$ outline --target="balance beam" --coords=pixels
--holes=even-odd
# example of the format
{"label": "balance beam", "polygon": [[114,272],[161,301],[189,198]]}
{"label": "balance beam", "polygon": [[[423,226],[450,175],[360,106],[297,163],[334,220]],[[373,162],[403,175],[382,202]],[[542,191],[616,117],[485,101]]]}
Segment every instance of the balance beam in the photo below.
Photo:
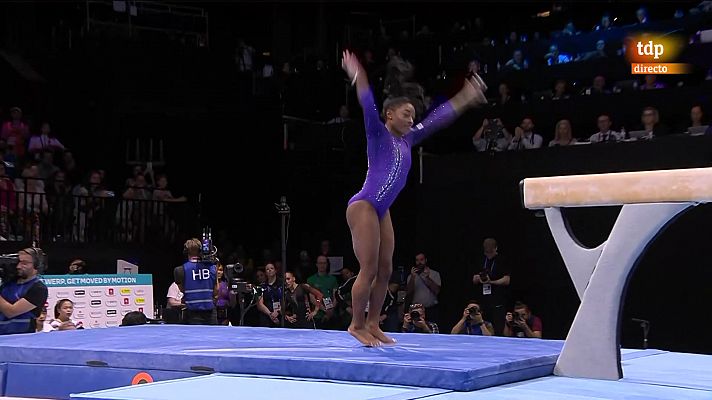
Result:
{"label": "balance beam", "polygon": [[[544,209],[549,226],[581,301],[580,305],[553,373],[561,376],[616,380],[623,377],[620,359],[620,316],[626,287],[635,266],[650,242],[656,238],[674,219],[693,206],[712,201],[712,168],[685,169],[550,177],[524,179],[520,185],[523,206],[529,209]],[[560,211],[562,207],[613,206],[623,206],[607,240],[595,248],[585,248],[576,239]]]}

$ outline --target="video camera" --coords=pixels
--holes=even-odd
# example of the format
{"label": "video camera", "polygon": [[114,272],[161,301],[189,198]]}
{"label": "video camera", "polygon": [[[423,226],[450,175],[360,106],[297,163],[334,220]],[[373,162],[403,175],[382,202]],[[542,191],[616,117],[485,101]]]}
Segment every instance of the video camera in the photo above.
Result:
{"label": "video camera", "polygon": [[205,228],[203,229],[201,241],[201,251],[197,262],[209,264],[217,264],[219,261],[217,257],[218,249],[213,245],[212,240],[212,233],[211,228]]}
{"label": "video camera", "polygon": [[19,260],[18,253],[13,253],[11,254],[6,254],[0,255],[0,282],[2,283],[11,282],[17,278],[17,267]]}

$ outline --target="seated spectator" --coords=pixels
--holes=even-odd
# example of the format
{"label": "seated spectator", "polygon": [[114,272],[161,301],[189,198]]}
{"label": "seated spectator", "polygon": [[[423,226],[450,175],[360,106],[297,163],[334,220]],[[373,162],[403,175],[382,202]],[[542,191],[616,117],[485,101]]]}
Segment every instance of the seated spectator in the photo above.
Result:
{"label": "seated spectator", "polygon": [[504,336],[510,337],[531,338],[542,338],[542,322],[540,318],[531,314],[529,307],[525,304],[517,301],[514,306],[513,312],[507,312],[505,319]]}
{"label": "seated spectator", "polygon": [[601,39],[596,42],[596,50],[584,53],[575,59],[577,61],[584,61],[604,58],[608,57],[606,50],[606,45],[605,41]]}
{"label": "seated spectator", "polygon": [[524,57],[523,52],[518,49],[513,52],[512,59],[508,60],[505,64],[505,69],[518,70],[524,70],[529,68],[528,61]]}
{"label": "seated spectator", "polygon": [[611,29],[612,27],[612,22],[611,18],[609,14],[604,14],[601,18],[600,22],[599,24],[595,26],[594,30],[597,31],[606,31]]}
{"label": "seated spectator", "polygon": [[548,66],[567,63],[572,61],[571,56],[566,54],[560,53],[557,45],[553,44],[549,47],[549,51],[544,57],[546,62]]}
{"label": "seated spectator", "polygon": [[433,322],[429,322],[427,319],[426,311],[422,304],[411,304],[409,308],[409,312],[404,315],[404,319],[402,327],[402,332],[407,333],[420,333],[437,334],[439,331],[437,324]]}
{"label": "seated spectator", "polygon": [[637,23],[640,24],[647,24],[649,21],[648,12],[646,8],[642,7],[640,7],[636,12]]}
{"label": "seated spectator", "polygon": [[147,318],[143,312],[135,311],[131,311],[124,316],[121,323],[120,327],[128,326],[145,325],[147,322]]}
{"label": "seated spectator", "polygon": [[649,106],[644,108],[641,117],[641,121],[640,130],[645,130],[648,134],[648,138],[668,135],[669,131],[667,127],[659,121],[659,114],[658,110],[654,107]]}
{"label": "seated spectator", "polygon": [[16,157],[21,159],[25,153],[25,144],[29,137],[29,129],[26,123],[22,121],[22,110],[18,107],[13,107],[10,109],[11,115],[11,120],[4,123],[0,132],[0,137],[6,141],[8,150]]}
{"label": "seated spectator", "polygon": [[555,82],[552,100],[558,100],[567,99],[570,97],[568,93],[568,85],[566,80],[560,79]]}
{"label": "seated spectator", "polygon": [[572,136],[572,129],[571,124],[569,120],[564,119],[557,122],[555,130],[555,138],[549,143],[549,147],[560,146],[566,146],[576,144],[577,140]]}
{"label": "seated spectator", "polygon": [[611,93],[606,87],[606,81],[605,77],[601,75],[598,75],[593,79],[592,86],[584,90],[583,95],[602,95]]}
{"label": "seated spectator", "polygon": [[609,115],[605,114],[601,114],[597,120],[597,124],[599,131],[591,136],[588,141],[592,143],[609,142],[615,142],[624,139],[620,133],[611,130],[612,122]]}
{"label": "seated spectator", "polygon": [[479,152],[490,151],[503,151],[508,149],[512,136],[506,129],[499,118],[490,119],[485,117],[482,124],[473,137],[473,144]]}
{"label": "seated spectator", "polygon": [[85,261],[81,259],[74,259],[70,264],[68,268],[68,272],[67,273],[71,275],[80,275],[87,274],[87,265]]}
{"label": "seated spectator", "polygon": [[494,335],[494,326],[489,322],[484,320],[479,304],[475,301],[469,301],[460,320],[452,329],[451,334],[458,334],[477,335],[490,336]]}
{"label": "seated spectator", "polygon": [[44,330],[44,326],[46,319],[47,315],[47,311],[46,307],[42,307],[40,314],[35,320],[35,332],[43,332]]}
{"label": "seated spectator", "polygon": [[497,105],[502,106],[508,104],[513,100],[511,96],[511,91],[509,87],[506,83],[502,82],[498,87],[498,98],[493,102]]}
{"label": "seated spectator", "polygon": [[50,125],[48,122],[44,122],[41,127],[41,131],[39,135],[35,135],[30,138],[28,149],[29,153],[33,154],[38,160],[40,154],[45,151],[53,152],[60,151],[65,149],[64,145],[55,137],[51,133]]}
{"label": "seated spectator", "polygon": [[564,28],[561,32],[562,36],[575,36],[580,34],[580,32],[575,29],[575,27],[574,23],[570,21],[566,24]]}
{"label": "seated spectator", "polygon": [[650,74],[647,75],[646,74],[644,80],[645,78],[644,84],[640,86],[640,90],[649,90],[662,89],[666,87],[663,83],[657,82],[657,78],[656,75]]}
{"label": "seated spectator", "polygon": [[71,319],[73,312],[74,303],[68,299],[61,299],[54,305],[54,318],[48,321],[46,319],[43,330],[44,332],[83,329],[84,328],[81,322],[76,322]]}
{"label": "seated spectator", "polygon": [[515,128],[515,134],[509,146],[509,150],[516,150],[540,148],[544,142],[542,136],[533,132],[534,126],[533,120],[528,117],[523,119],[521,125]]}

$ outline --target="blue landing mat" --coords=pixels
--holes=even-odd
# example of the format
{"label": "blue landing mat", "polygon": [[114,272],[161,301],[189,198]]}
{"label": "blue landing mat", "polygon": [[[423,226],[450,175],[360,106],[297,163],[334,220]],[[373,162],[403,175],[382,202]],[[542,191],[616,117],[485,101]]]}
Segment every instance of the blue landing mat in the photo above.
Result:
{"label": "blue landing mat", "polygon": [[467,391],[550,375],[564,342],[526,339],[448,335],[396,334],[398,345],[384,348],[366,348],[359,345],[346,332],[330,331],[164,325],[113,328],[7,336],[0,338],[0,358],[12,369],[12,364],[75,365],[98,365],[119,369],[139,369],[186,372],[215,372],[296,377],[436,388]]}
{"label": "blue landing mat", "polygon": [[[623,350],[624,374],[631,377],[618,381],[610,381],[557,377],[551,376],[468,392],[456,392],[444,390],[341,382],[321,382],[310,380],[273,377],[221,375],[185,379],[154,384],[120,388],[72,396],[77,399],[108,400],[180,400],[223,397],[225,393],[240,393],[239,397],[254,400],[272,400],[285,397],[299,399],[319,397],[343,400],[413,400],[417,399],[440,400],[494,400],[515,399],[538,400],[677,400],[686,399],[693,400],[712,399],[712,388],[695,388],[690,386],[702,386],[712,377],[712,356],[664,352],[655,350],[637,351]],[[646,377],[647,383],[634,382],[639,374]]]}

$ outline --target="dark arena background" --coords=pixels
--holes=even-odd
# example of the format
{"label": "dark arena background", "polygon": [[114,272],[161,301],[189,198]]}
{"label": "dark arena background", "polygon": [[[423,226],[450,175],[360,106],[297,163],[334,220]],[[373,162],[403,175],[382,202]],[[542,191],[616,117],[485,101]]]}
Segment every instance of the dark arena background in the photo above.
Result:
{"label": "dark arena background", "polygon": [[[712,167],[712,89],[712,1],[362,2],[159,2],[153,1],[0,1],[0,250],[3,268],[14,270],[18,251],[34,244],[48,254],[45,275],[64,276],[79,259],[88,275],[116,275],[118,259],[131,263],[126,272],[150,275],[152,304],[141,304],[149,326],[0,336],[0,395],[54,398],[145,398],[150,394],[78,394],[132,385],[130,379],[145,370],[152,381],[186,378],[189,384],[151,393],[152,398],[207,398],[203,386],[252,387],[248,376],[289,380],[284,392],[301,399],[320,389],[326,396],[349,393],[355,398],[445,398],[446,391],[471,398],[530,379],[549,376],[581,303],[543,212],[523,207],[520,182],[526,178]],[[339,287],[349,278],[340,267],[359,273],[345,214],[348,200],[362,188],[368,165],[362,108],[341,63],[343,50],[353,51],[364,67],[380,110],[393,81],[394,63],[411,63],[411,82],[422,84],[424,108],[430,111],[456,94],[470,72],[477,72],[487,85],[487,105],[470,109],[449,126],[411,149],[412,165],[406,186],[390,209],[395,233],[392,318],[399,333],[414,300],[406,282],[421,252],[441,279],[433,318],[439,338],[396,334],[400,344],[367,354],[348,334],[347,306],[337,306],[330,321],[308,322],[312,332],[275,329],[255,305],[247,311],[241,328],[239,307],[227,307],[229,327],[168,326],[166,315],[181,309],[166,303],[175,268],[185,262],[184,243],[209,228],[221,265],[240,265],[234,277],[258,287],[267,264],[275,265],[279,282],[285,270],[293,272],[300,285],[317,273],[318,255],[327,255]],[[711,355],[709,305],[712,298],[712,205],[700,204],[675,220],[645,248],[623,293],[618,333],[625,368],[637,350]],[[484,239],[496,238],[498,255],[510,273],[504,307],[509,312],[520,302],[540,319],[543,340],[492,337],[481,353],[504,366],[535,357],[539,363],[498,378],[469,369],[467,359],[447,370],[460,348],[484,346],[466,335],[451,335],[469,301],[483,294],[472,278],[482,269]],[[631,37],[674,38],[680,51],[671,62],[690,64],[689,74],[632,75],[630,54],[638,50]],[[607,239],[622,205],[562,209],[574,234],[584,246],[594,248]],[[653,386],[681,386],[686,392],[640,392],[643,398],[703,398],[712,394],[710,377],[692,386],[655,381],[658,372],[645,371]],[[361,393],[362,386],[311,387],[317,380],[373,383],[375,388],[419,388],[414,393]],[[135,364],[119,353],[117,364],[100,357],[98,348],[137,339]],[[207,361],[214,353],[191,353],[180,346],[190,337],[203,335],[225,360]],[[540,134],[541,148],[523,149],[510,138],[532,121],[531,143]],[[67,352],[73,344],[106,363],[102,372]],[[282,196],[288,206],[285,259],[282,255]],[[540,398],[517,390],[487,398]],[[312,340],[324,341],[309,354],[293,350]],[[27,376],[43,373],[42,383],[58,390],[40,389]],[[58,299],[49,288],[48,321]],[[557,135],[562,120],[568,121],[570,137]],[[263,347],[276,349],[243,361]],[[48,352],[46,358],[32,358],[33,349]],[[424,357],[398,353],[401,345]],[[559,387],[549,397],[572,395]],[[499,131],[480,127],[500,121]],[[79,385],[85,373],[95,385]],[[607,136],[600,119],[611,121]],[[359,354],[342,355],[340,345]],[[425,350],[442,351],[440,360]],[[35,371],[30,365],[48,363]]]}

